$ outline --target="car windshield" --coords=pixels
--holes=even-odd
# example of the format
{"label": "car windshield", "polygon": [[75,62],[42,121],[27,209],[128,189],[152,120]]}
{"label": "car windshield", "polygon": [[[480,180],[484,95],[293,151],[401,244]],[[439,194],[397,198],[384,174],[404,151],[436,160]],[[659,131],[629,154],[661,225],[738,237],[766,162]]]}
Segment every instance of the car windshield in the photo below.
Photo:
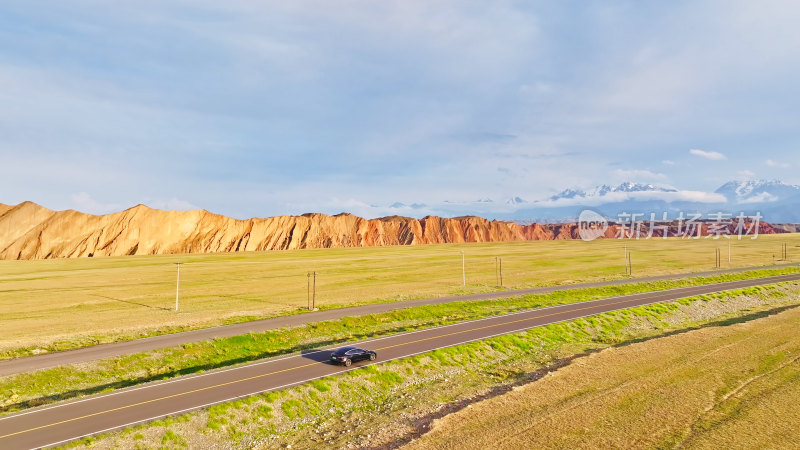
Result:
{"label": "car windshield", "polygon": [[335,351],[333,354],[337,356],[341,356],[345,355],[348,351],[357,349],[354,347],[344,347]]}

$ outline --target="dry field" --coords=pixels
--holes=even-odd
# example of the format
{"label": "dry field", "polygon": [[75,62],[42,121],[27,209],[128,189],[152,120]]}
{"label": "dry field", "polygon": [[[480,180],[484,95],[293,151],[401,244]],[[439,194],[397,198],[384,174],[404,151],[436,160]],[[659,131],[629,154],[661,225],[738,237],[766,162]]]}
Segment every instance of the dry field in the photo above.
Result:
{"label": "dry field", "polygon": [[[509,335],[505,335],[372,366],[298,386],[262,394],[84,440],[76,448],[106,449],[135,448],[211,448],[256,449],[290,448],[315,450],[321,448],[397,448],[426,433],[437,420],[462,409],[513,391],[514,387],[525,386],[575,361],[587,361],[584,355],[617,345],[611,353],[625,351],[627,344],[694,329],[708,330],[728,329],[742,323],[754,322],[754,330],[771,325],[760,320],[800,306],[800,283],[785,283],[781,285],[736,291],[631,309],[547,326]],[[752,428],[775,425],[761,422],[766,409],[775,407],[778,414],[785,413],[792,400],[784,398],[784,403],[763,403],[752,420]],[[745,364],[751,365],[747,351],[763,351],[764,347],[741,348]],[[502,424],[500,428],[488,432],[494,440],[509,429]],[[495,448],[493,441],[487,445],[478,440],[474,447]],[[51,381],[40,378],[34,384],[51,386]],[[514,443],[513,448],[536,448],[532,445]],[[687,389],[699,386],[690,376]],[[795,426],[798,422],[790,420],[780,426]],[[708,391],[700,390],[695,395],[705,398]],[[768,342],[783,344],[780,339],[769,338]],[[730,377],[724,379],[736,384],[741,380]],[[100,371],[114,370],[113,363]],[[769,365],[782,361],[765,359]],[[654,357],[643,359],[652,365]],[[10,390],[19,393],[19,384]],[[587,447],[606,448],[589,443]],[[696,359],[700,353],[686,356]],[[441,440],[450,445],[454,440]],[[783,440],[783,447],[792,447]],[[657,376],[662,370],[652,371]]]}
{"label": "dry field", "polygon": [[[727,261],[728,241],[671,239],[640,241],[599,240],[594,242],[572,241],[546,241],[480,244],[304,250],[229,254],[186,255],[0,262],[0,351],[63,342],[70,346],[109,341],[183,327],[210,326],[228,321],[290,313],[307,306],[307,272],[317,271],[317,305],[328,306],[379,300],[412,298],[497,289],[495,257],[502,257],[504,287],[515,288],[620,278],[624,276],[623,246],[631,250],[634,276],[714,270],[716,247],[721,249],[724,267],[767,266],[780,257],[782,244],[788,244],[790,261],[800,250],[800,233],[731,241],[731,264]],[[182,262],[180,312],[174,312],[176,262]],[[461,286],[461,251],[465,253],[467,286]]]}
{"label": "dry field", "polygon": [[406,447],[410,449],[524,448],[800,448],[800,407],[796,401],[800,396],[800,309],[795,308],[773,316],[725,327],[712,327],[606,350],[577,360],[539,380],[498,397],[478,403],[435,422],[430,432]]}

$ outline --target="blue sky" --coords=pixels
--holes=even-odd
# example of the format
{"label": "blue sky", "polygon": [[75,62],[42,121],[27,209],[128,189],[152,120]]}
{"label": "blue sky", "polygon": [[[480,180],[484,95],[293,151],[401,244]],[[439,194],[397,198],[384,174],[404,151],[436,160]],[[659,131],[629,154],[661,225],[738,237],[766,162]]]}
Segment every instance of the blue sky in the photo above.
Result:
{"label": "blue sky", "polygon": [[[759,177],[798,183],[800,102],[800,5],[789,1],[649,2],[373,1],[209,2],[203,1],[35,2],[10,0],[0,6],[0,202],[10,204],[31,200],[49,207],[103,213],[141,204],[170,209],[202,208],[239,218],[310,212],[351,212],[362,216],[448,214],[456,203],[471,212],[491,217],[503,210],[507,198],[542,199],[566,187],[583,187],[631,180],[710,192],[729,179]],[[389,207],[398,202],[426,207]]]}

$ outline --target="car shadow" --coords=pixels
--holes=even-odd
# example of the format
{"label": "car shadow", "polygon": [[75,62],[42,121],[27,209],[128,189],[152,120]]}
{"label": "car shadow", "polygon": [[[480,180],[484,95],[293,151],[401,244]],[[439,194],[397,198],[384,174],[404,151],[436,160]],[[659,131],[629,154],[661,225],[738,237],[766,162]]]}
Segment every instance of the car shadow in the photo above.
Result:
{"label": "car shadow", "polygon": [[332,364],[331,359],[331,350],[317,350],[309,349],[307,350],[302,350],[300,355],[304,358],[323,363]]}

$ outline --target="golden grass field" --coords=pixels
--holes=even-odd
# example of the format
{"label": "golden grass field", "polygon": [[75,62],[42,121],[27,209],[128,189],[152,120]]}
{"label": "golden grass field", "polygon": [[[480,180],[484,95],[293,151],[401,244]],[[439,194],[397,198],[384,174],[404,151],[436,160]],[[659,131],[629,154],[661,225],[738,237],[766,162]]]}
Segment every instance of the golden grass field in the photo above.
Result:
{"label": "golden grass field", "polygon": [[[790,262],[795,254],[800,255],[800,234],[786,234],[739,240],[646,240],[551,241],[303,250],[224,254],[143,256],[0,262],[0,350],[40,345],[92,336],[101,341],[174,327],[212,326],[239,317],[258,317],[288,313],[307,306],[307,271],[317,271],[317,306],[343,305],[367,301],[424,297],[496,289],[495,257],[502,257],[504,287],[513,288],[624,278],[624,246],[631,250],[634,276],[714,270],[716,247],[722,250],[722,267],[764,266],[780,262],[782,244],[788,244]],[[175,313],[176,262],[182,262],[180,311]],[[465,253],[467,286],[461,286],[461,251]],[[730,243],[731,263],[727,257]]]}
{"label": "golden grass field", "polygon": [[797,405],[800,389],[800,340],[797,332],[800,321],[800,309],[794,308],[773,316],[725,327],[711,327],[606,350],[581,358],[541,379],[503,395],[478,403],[435,422],[429,433],[406,447],[410,449],[521,448],[800,448],[800,409]]}

